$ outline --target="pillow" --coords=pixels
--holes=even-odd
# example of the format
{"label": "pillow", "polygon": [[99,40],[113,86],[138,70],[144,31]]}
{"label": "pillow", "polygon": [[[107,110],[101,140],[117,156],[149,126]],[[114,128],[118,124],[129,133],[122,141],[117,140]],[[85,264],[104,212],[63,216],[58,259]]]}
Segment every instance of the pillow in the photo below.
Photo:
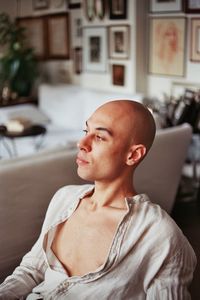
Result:
{"label": "pillow", "polygon": [[84,92],[79,87],[63,85],[41,85],[39,89],[39,105],[42,110],[48,115],[54,125],[67,129],[71,129],[76,130],[82,128],[83,120],[84,103],[83,100],[84,96]]}
{"label": "pillow", "polygon": [[47,115],[32,104],[20,104],[22,105],[18,105],[0,108],[0,123],[5,123],[9,120],[15,118],[23,118],[29,120],[31,123],[36,124],[40,124],[44,125],[48,123],[50,120]]}

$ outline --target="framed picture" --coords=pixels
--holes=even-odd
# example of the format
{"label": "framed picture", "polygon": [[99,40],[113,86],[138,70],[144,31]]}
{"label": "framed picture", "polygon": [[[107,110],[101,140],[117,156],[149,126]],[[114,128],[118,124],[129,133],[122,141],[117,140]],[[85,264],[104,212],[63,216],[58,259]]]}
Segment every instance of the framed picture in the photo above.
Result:
{"label": "framed picture", "polygon": [[200,18],[192,18],[191,21],[191,43],[190,56],[190,60],[193,61],[200,62]]}
{"label": "framed picture", "polygon": [[32,0],[33,9],[36,10],[45,9],[49,8],[49,0]]}
{"label": "framed picture", "polygon": [[109,5],[110,19],[126,19],[127,17],[127,0],[109,0]]}
{"label": "framed picture", "polygon": [[69,59],[70,55],[70,47],[69,26],[69,18],[68,13],[64,13],[60,14],[48,15],[47,20],[48,43],[48,58],[59,59]]}
{"label": "framed picture", "polygon": [[185,0],[185,9],[187,13],[192,13],[196,14],[200,13],[200,0]]}
{"label": "framed picture", "polygon": [[95,11],[96,17],[100,18],[98,19],[103,19],[105,15],[105,1],[107,0],[95,0]]}
{"label": "framed picture", "polygon": [[104,72],[106,71],[107,61],[107,32],[105,27],[99,27],[101,26],[97,27],[85,27],[83,30],[83,39],[84,43],[83,48],[84,46],[83,57],[83,62],[84,70],[91,71]]}
{"label": "framed picture", "polygon": [[85,16],[88,21],[93,21],[95,17],[96,12],[95,9],[95,0],[83,0],[83,8]]}
{"label": "framed picture", "polygon": [[71,48],[80,47],[81,47],[82,43],[82,18],[80,17],[79,10],[73,10],[70,14],[71,33],[70,36],[71,37],[70,40]]}
{"label": "framed picture", "polygon": [[77,75],[78,74],[82,73],[82,47],[76,47],[75,49],[74,47],[73,55],[74,71]]}
{"label": "framed picture", "polygon": [[149,9],[151,13],[161,13],[174,12],[178,12],[183,11],[183,1],[185,0],[150,0],[150,9]]}
{"label": "framed picture", "polygon": [[76,9],[81,7],[81,2],[80,1],[82,0],[68,0],[68,8],[72,9]]}
{"label": "framed picture", "polygon": [[109,34],[109,56],[110,58],[119,59],[127,59],[129,56],[129,51],[130,31],[130,26],[128,25],[120,25],[118,26],[110,26],[108,30]]}
{"label": "framed picture", "polygon": [[184,76],[185,66],[185,47],[186,25],[186,19],[183,17],[165,17],[161,18],[150,18],[150,35],[149,68],[149,72],[153,74],[165,75],[170,76]]}
{"label": "framed picture", "polygon": [[115,85],[124,86],[125,76],[125,66],[123,65],[113,64],[112,67],[112,81],[113,85]]}
{"label": "framed picture", "polygon": [[23,18],[18,18],[17,21],[19,25],[25,28],[25,35],[27,36],[27,40],[28,46],[34,48],[34,50],[35,54],[38,59],[46,59],[47,57],[47,37],[45,27],[45,19],[42,17],[25,17]]}

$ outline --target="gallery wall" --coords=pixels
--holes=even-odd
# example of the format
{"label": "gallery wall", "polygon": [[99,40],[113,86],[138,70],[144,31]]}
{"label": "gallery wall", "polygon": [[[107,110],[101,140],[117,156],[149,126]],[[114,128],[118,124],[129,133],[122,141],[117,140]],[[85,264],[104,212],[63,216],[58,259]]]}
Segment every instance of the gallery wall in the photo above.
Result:
{"label": "gallery wall", "polygon": [[[95,15],[92,20],[88,20],[85,13],[85,8],[69,8],[67,3],[71,2],[63,0],[57,1],[49,0],[49,5],[47,9],[33,9],[33,0],[28,0],[12,1],[12,5],[9,1],[0,0],[0,5],[1,11],[8,11],[13,18],[14,16],[23,17],[45,15],[68,12],[70,20],[70,59],[49,59],[40,63],[40,68],[43,75],[43,80],[52,83],[73,83],[97,89],[112,90],[131,93],[140,92],[148,97],[163,100],[171,95],[177,82],[180,86],[191,85],[199,85],[200,61],[197,56],[197,61],[192,60],[191,55],[191,47],[195,45],[191,35],[191,23],[194,18],[200,19],[200,11],[187,12],[179,8],[175,11],[169,11],[166,7],[168,1],[161,2],[156,0],[148,1],[144,0],[140,1],[135,1],[127,0],[127,13],[125,19],[110,19],[109,8],[102,19]],[[150,47],[153,40],[151,30],[151,20],[157,18],[162,19],[171,18],[176,19],[185,18],[185,31],[184,35],[185,39],[182,49],[184,59],[183,64],[183,74],[179,75],[169,74],[156,74],[157,71],[149,69],[152,58],[149,54]],[[91,30],[95,31],[95,28],[99,30],[101,36],[103,28],[107,35],[106,42],[107,49],[104,53],[104,59],[106,62],[103,70],[97,66],[98,71],[89,67],[83,61],[83,65],[79,67],[81,72],[77,72],[77,60],[75,55],[81,54],[81,51],[76,53],[74,49],[78,50],[88,48],[86,40],[88,32]],[[129,47],[128,56],[124,57],[116,56],[110,58],[110,51],[109,30],[114,32],[116,28],[123,31],[128,26],[129,30]],[[113,84],[113,65],[120,66],[119,71],[124,69],[124,77],[120,82]],[[147,5],[153,3],[155,10],[157,4],[162,5],[155,12]],[[177,5],[183,2],[180,0],[172,1]],[[82,51],[83,56],[89,53],[88,49],[85,54]],[[76,26],[83,26],[82,30]],[[159,67],[160,63],[153,63]],[[198,39],[195,44],[200,44]],[[194,2],[199,6],[198,1]],[[89,59],[85,57],[85,62]],[[189,0],[185,3],[191,2]]]}

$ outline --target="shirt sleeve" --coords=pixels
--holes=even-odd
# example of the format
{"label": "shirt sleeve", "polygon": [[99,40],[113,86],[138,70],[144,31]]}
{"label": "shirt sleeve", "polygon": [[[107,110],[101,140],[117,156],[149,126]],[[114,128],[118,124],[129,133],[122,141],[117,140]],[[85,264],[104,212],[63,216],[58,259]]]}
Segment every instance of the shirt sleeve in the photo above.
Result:
{"label": "shirt sleeve", "polygon": [[23,258],[20,264],[14,271],[12,275],[8,276],[5,280],[0,286],[0,299],[6,300],[17,299],[24,299],[32,290],[36,286],[44,280],[45,272],[48,266],[45,257],[43,247],[43,242],[45,233],[52,221],[53,212],[54,210],[56,201],[60,198],[61,190],[59,190],[54,196],[51,201],[47,211],[45,219],[43,224],[41,233],[39,238],[32,248],[31,251],[26,254]]}
{"label": "shirt sleeve", "polygon": [[191,299],[188,289],[193,277],[193,273],[196,265],[196,257],[194,252],[191,246],[187,244],[173,257],[168,261],[165,262],[153,281],[152,282],[147,291],[147,295],[146,300],[166,300],[170,299],[175,300],[187,300]]}

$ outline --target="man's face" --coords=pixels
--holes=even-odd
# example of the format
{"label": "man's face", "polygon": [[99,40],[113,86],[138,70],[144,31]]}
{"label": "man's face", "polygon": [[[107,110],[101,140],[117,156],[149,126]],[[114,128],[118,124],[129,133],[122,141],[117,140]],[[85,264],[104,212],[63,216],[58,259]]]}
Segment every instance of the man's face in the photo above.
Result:
{"label": "man's face", "polygon": [[80,177],[86,180],[108,182],[113,180],[123,173],[123,171],[127,168],[126,161],[127,154],[129,147],[129,143],[128,124],[126,124],[128,121],[127,117],[119,110],[113,109],[109,106],[97,110],[89,119],[86,123],[85,136],[80,140],[79,147],[79,151],[77,159],[78,169],[78,173]]}

